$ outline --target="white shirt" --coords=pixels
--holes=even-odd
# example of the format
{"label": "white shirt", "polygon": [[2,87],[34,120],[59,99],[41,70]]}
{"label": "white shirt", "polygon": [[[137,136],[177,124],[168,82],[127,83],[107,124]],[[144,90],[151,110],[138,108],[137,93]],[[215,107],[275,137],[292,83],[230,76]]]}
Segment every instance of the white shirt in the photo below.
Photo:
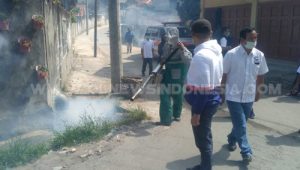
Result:
{"label": "white shirt", "polygon": [[141,47],[144,51],[144,58],[153,58],[153,54],[154,44],[152,40],[147,41],[146,39],[145,42],[144,40]]}
{"label": "white shirt", "polygon": [[297,71],[297,73],[299,73],[300,75],[300,65]]}
{"label": "white shirt", "polygon": [[254,102],[255,98],[256,90],[256,82],[257,76],[266,74],[269,70],[263,53],[254,47],[253,51],[248,55],[244,48],[241,45],[229,51],[225,56],[223,64],[224,64],[224,74],[227,74],[226,91],[226,100],[237,102],[244,103]]}
{"label": "white shirt", "polygon": [[223,36],[220,40],[220,46],[223,47],[227,47],[227,39],[224,37]]}
{"label": "white shirt", "polygon": [[218,44],[216,40],[210,40],[199,45],[195,48],[194,53],[195,54],[191,61],[189,69],[187,75],[187,85],[211,90],[215,88],[216,87],[220,86],[221,81],[223,72],[223,65],[222,60],[223,62],[223,57],[221,52],[222,50],[220,46]]}

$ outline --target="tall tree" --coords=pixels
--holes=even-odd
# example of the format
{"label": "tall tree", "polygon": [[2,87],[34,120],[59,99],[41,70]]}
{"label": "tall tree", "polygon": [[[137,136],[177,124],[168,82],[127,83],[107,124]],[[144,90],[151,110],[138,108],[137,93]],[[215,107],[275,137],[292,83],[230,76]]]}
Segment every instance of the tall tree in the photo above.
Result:
{"label": "tall tree", "polygon": [[191,20],[195,20],[199,18],[200,14],[200,0],[177,0],[177,11],[180,18],[183,22],[186,22]]}
{"label": "tall tree", "polygon": [[79,0],[62,0],[61,2],[65,9],[69,10],[76,6],[76,5],[78,1]]}

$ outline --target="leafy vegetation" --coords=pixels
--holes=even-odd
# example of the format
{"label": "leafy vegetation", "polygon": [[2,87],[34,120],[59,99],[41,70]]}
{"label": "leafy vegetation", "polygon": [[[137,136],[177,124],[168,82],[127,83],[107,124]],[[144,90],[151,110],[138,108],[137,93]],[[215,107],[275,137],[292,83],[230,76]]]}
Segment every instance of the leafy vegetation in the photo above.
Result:
{"label": "leafy vegetation", "polygon": [[199,18],[200,14],[200,1],[198,0],[179,0],[177,4],[177,8],[178,14],[182,21],[185,22],[191,20],[195,20]]}

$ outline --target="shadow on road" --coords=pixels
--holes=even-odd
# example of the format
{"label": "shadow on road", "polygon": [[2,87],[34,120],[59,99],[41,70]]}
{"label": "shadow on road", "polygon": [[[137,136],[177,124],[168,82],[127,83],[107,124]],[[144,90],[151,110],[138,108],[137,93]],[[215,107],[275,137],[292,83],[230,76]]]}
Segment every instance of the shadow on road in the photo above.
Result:
{"label": "shadow on road", "polygon": [[295,147],[300,147],[300,133],[296,132],[292,133],[289,134],[285,135],[284,135],[277,137],[276,137],[272,135],[265,135],[265,136],[267,140],[267,144],[274,146],[282,146],[280,145]]}
{"label": "shadow on road", "polygon": [[280,96],[275,100],[273,101],[276,103],[300,103],[300,97],[296,97],[286,96]]}
{"label": "shadow on road", "polygon": [[111,67],[104,67],[102,68],[95,73],[94,75],[95,75],[102,78],[111,78]]}
{"label": "shadow on road", "polygon": [[227,144],[223,145],[221,149],[213,155],[214,165],[220,165],[232,167],[239,167],[239,170],[248,170],[248,168],[246,164],[241,161],[243,160],[239,161],[233,160],[228,160],[228,159],[230,155],[230,153],[227,148]]}
{"label": "shadow on road", "polygon": [[152,134],[148,131],[154,128],[156,127],[152,125],[151,122],[146,122],[148,123],[144,123],[143,122],[142,127],[135,128],[134,130],[130,131],[130,133],[127,133],[126,136],[137,137],[143,137],[151,135]]}
{"label": "shadow on road", "polygon": [[[221,166],[234,167],[238,167],[239,169],[240,170],[248,170],[248,169],[247,165],[242,162],[243,161],[228,160],[230,153],[227,148],[227,145],[223,145],[221,149],[213,155],[213,166]],[[166,166],[167,169],[172,170],[184,170],[184,169],[193,167],[198,164],[199,164],[200,158],[200,156],[196,156],[186,159],[184,159],[176,160],[172,162],[169,162]]]}
{"label": "shadow on road", "polygon": [[200,158],[200,156],[196,156],[186,159],[182,159],[167,163],[166,168],[166,169],[171,170],[185,170],[186,168],[190,168],[198,164],[199,164]]}

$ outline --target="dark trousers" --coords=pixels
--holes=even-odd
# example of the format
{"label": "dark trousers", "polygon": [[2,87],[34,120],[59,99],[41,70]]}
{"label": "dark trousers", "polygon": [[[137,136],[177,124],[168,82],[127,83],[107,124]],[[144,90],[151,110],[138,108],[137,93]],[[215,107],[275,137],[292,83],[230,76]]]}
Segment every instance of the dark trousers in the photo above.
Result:
{"label": "dark trousers", "polygon": [[149,76],[151,74],[153,69],[152,62],[152,58],[145,58],[143,59],[142,74],[145,75],[145,72],[147,64],[149,65]]}
{"label": "dark trousers", "polygon": [[212,160],[213,148],[213,144],[211,128],[211,124],[213,116],[216,112],[218,107],[218,105],[214,105],[212,106],[207,106],[204,111],[201,115],[200,120],[200,125],[195,127],[193,125],[193,131],[195,139],[196,146],[197,146],[201,154],[201,167],[200,165],[201,170],[211,170],[212,168]]}

